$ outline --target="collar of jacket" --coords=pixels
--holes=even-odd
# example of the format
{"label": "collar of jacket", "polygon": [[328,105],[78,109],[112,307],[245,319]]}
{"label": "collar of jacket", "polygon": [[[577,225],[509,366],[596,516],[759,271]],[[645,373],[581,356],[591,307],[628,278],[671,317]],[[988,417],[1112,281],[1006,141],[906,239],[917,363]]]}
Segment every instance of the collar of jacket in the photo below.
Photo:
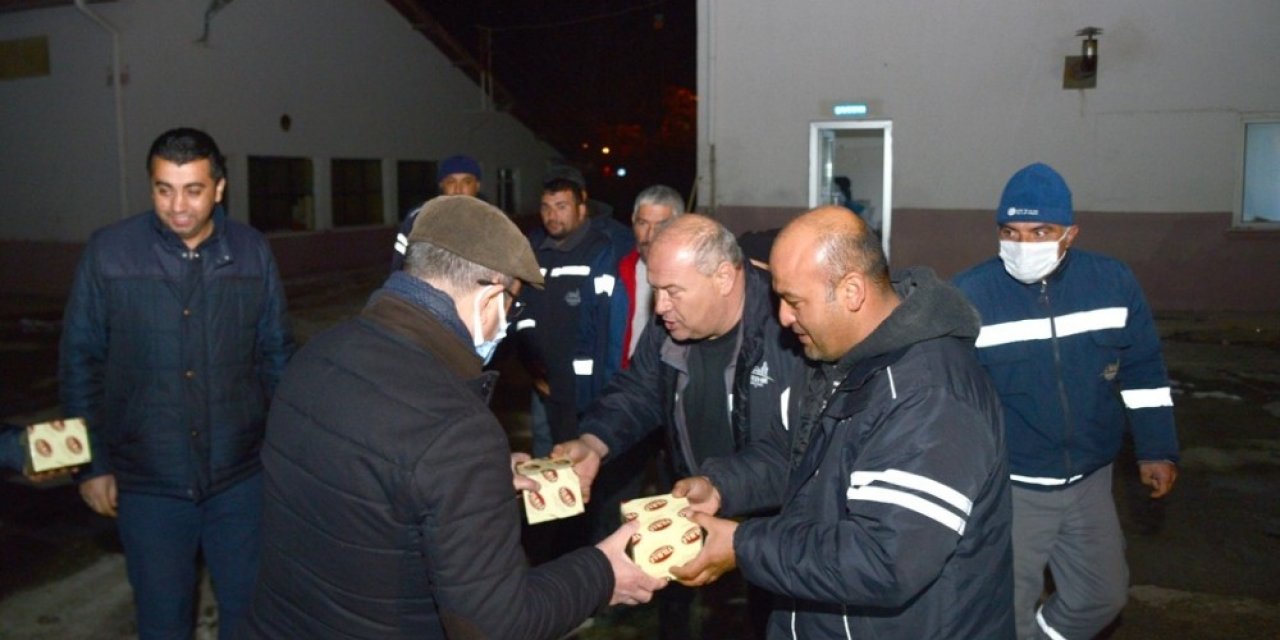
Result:
{"label": "collar of jacket", "polygon": [[[778,307],[771,288],[770,276],[768,272],[744,260],[745,280],[745,297],[743,313],[740,323],[744,328],[744,334],[748,352],[754,354],[759,352],[764,328],[767,324],[776,320],[775,314]],[[793,338],[795,334],[786,330]]]}
{"label": "collar of jacket", "polygon": [[974,342],[982,324],[978,314],[960,291],[953,286],[940,280],[930,268],[914,267],[901,270],[893,275],[893,285],[901,301],[887,318],[864,339],[834,364],[835,375],[847,374],[861,361],[885,354],[897,352],[912,345],[929,339],[950,336]]}
{"label": "collar of jacket", "polygon": [[[432,309],[407,298],[397,291],[385,287],[374,293],[361,313],[361,318],[368,320],[436,357],[456,376],[470,382],[478,397],[487,403],[492,395],[498,376],[497,371],[482,371],[483,362],[475,352],[474,347]],[[452,316],[456,322],[456,311]],[[439,295],[445,295],[432,288]]]}

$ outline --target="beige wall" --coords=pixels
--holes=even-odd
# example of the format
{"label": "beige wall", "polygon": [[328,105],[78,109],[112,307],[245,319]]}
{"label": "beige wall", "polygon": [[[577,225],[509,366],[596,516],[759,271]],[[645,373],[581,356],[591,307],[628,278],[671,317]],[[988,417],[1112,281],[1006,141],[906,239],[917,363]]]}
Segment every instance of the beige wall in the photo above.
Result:
{"label": "beige wall", "polygon": [[[1077,223],[1081,229],[1076,247],[1113,256],[1126,262],[1135,272],[1153,309],[1161,311],[1202,310],[1280,311],[1280,259],[1275,251],[1280,242],[1280,232],[1232,231],[1230,212],[1149,212],[1137,213],[1077,211]],[[893,266],[928,265],[945,278],[996,254],[994,212],[981,210],[895,209],[891,253]],[[736,232],[780,227],[804,209],[783,207],[742,207],[720,206],[715,216]]]}

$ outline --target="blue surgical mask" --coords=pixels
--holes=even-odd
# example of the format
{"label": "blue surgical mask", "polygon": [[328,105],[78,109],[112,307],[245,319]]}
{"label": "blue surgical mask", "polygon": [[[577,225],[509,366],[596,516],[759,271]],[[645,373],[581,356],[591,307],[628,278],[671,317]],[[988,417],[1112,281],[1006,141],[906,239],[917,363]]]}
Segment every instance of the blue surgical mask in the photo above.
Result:
{"label": "blue surgical mask", "polygon": [[482,340],[482,325],[480,315],[480,302],[484,295],[477,295],[473,307],[473,325],[477,334],[473,334],[473,343],[476,352],[486,366],[490,361],[499,343],[505,338],[507,331],[507,325],[505,297],[505,291],[499,293],[498,306],[499,319],[497,333],[491,340]]}

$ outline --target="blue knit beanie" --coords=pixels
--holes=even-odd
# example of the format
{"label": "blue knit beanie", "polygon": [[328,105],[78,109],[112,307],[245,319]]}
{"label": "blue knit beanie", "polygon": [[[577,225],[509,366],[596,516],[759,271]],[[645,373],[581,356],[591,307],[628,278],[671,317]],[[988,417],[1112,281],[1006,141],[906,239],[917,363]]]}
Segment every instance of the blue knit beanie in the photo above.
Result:
{"label": "blue knit beanie", "polygon": [[1074,224],[1072,195],[1064,179],[1053,169],[1044,163],[1035,163],[1021,169],[1011,177],[1004,189],[997,212],[997,225],[1015,222],[1036,222],[1069,226]]}
{"label": "blue knit beanie", "polygon": [[447,158],[439,163],[437,173],[437,183],[444,180],[447,176],[457,173],[473,174],[477,181],[482,181],[482,173],[479,163],[474,159],[466,155],[459,154]]}

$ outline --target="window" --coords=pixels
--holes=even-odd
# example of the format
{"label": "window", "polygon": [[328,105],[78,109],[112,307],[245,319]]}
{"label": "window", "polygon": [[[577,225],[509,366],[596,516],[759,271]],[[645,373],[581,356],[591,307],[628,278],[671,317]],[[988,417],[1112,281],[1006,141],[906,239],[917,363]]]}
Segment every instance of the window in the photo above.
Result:
{"label": "window", "polygon": [[1239,226],[1250,227],[1275,228],[1280,221],[1280,118],[1248,120],[1244,123],[1244,157],[1236,221]]}
{"label": "window", "polygon": [[306,158],[272,157],[258,157],[250,156],[248,160],[249,176],[249,217],[251,225],[263,232],[290,230],[308,230],[314,228],[313,193],[313,174],[311,160]]}
{"label": "window", "polygon": [[504,211],[510,216],[519,215],[517,197],[516,171],[510,168],[499,168],[497,172],[496,206]]}
{"label": "window", "polygon": [[381,164],[380,160],[352,159],[333,159],[331,165],[331,173],[333,224],[334,228],[351,226],[383,224],[383,203],[381,173]]}
{"label": "window", "polygon": [[437,194],[436,173],[436,163],[429,161],[400,161],[397,165],[397,208],[399,220],[403,221],[409,212]]}

